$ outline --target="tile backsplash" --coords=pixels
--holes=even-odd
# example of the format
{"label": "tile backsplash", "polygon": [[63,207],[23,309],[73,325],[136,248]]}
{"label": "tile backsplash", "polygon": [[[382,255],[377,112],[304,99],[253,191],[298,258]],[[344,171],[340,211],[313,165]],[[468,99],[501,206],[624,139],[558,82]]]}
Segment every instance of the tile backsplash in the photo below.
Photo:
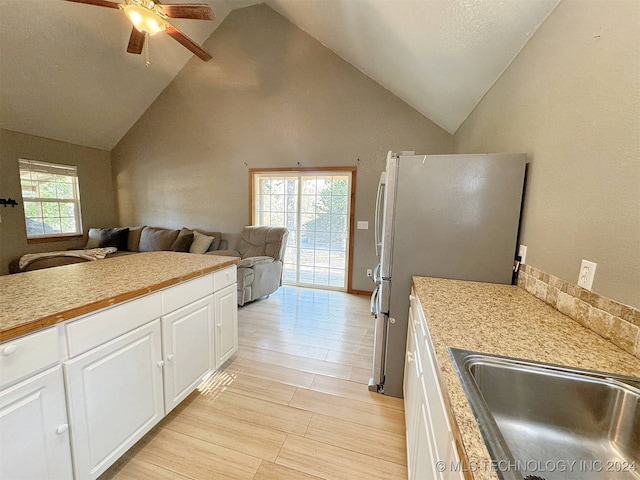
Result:
{"label": "tile backsplash", "polygon": [[529,265],[521,265],[520,271],[518,275],[518,285],[544,302],[610,341],[640,359],[640,310],[619,303],[615,301],[572,284]]}

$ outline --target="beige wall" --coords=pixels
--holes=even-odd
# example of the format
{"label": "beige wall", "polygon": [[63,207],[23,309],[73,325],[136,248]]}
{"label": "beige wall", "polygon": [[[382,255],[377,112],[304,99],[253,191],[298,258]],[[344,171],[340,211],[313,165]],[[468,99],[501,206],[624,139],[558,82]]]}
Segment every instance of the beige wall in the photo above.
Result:
{"label": "beige wall", "polygon": [[456,152],[524,151],[531,161],[525,201],[521,243],[528,246],[527,263],[572,283],[577,282],[581,258],[598,263],[593,288],[595,292],[635,307],[640,307],[640,2],[633,0],[563,0],[456,133],[454,141]]}
{"label": "beige wall", "polygon": [[33,244],[27,244],[23,206],[19,176],[18,159],[27,159],[78,166],[82,221],[85,232],[91,227],[113,226],[115,222],[115,206],[111,172],[110,152],[0,129],[0,197],[4,198],[11,197],[19,203],[18,207],[0,207],[0,274],[8,274],[8,265],[10,261],[26,253],[57,250],[63,250],[82,246],[83,242],[78,240]]}
{"label": "beige wall", "polygon": [[249,168],[311,166],[357,166],[356,220],[369,220],[370,230],[355,230],[355,243],[353,289],[371,290],[372,284],[364,273],[376,263],[373,247],[373,213],[377,184],[388,149],[415,150],[424,153],[450,153],[453,147],[451,136],[268,7],[263,4],[232,12],[204,45],[214,58],[207,63],[192,59],[112,152],[120,225],[142,224],[172,227],[188,226],[237,234],[249,221]]}

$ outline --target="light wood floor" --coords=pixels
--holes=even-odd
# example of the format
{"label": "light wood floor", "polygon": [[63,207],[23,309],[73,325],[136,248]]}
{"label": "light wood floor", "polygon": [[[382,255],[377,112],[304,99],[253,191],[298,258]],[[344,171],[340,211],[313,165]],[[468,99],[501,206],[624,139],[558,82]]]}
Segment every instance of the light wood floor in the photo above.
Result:
{"label": "light wood floor", "polygon": [[99,479],[251,479],[255,480],[276,479],[407,479],[403,400],[368,392],[366,385],[370,375],[373,338],[373,321],[369,313],[369,298],[341,293],[291,287],[284,287],[270,297],[239,308],[239,351],[219,371],[179,406]]}

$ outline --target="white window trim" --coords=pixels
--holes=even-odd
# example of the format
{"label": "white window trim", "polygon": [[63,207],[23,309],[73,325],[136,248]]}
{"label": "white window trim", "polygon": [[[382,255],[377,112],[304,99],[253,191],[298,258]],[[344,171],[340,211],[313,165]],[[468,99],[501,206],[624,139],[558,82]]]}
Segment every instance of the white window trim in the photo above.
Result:
{"label": "white window trim", "polygon": [[21,184],[21,193],[23,202],[56,203],[70,203],[74,204],[76,232],[59,232],[34,235],[28,233],[26,211],[24,211],[25,231],[27,235],[27,239],[41,239],[63,237],[75,237],[83,234],[79,186],[77,170],[76,166],[65,165],[25,159],[19,159],[19,165],[20,179],[24,170],[27,170],[32,173],[35,172],[62,175],[74,178],[73,187],[73,199],[59,198],[25,197],[23,193]]}

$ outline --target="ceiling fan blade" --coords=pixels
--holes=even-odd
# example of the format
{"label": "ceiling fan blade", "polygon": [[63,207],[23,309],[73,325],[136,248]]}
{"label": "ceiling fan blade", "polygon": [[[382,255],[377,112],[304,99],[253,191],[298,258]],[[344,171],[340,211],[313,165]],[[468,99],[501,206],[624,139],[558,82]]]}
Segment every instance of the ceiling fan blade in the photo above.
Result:
{"label": "ceiling fan blade", "polygon": [[185,47],[192,52],[197,56],[204,61],[208,61],[212,58],[211,55],[204,50],[197,44],[181,32],[171,25],[167,25],[166,33]]}
{"label": "ceiling fan blade", "polygon": [[111,1],[103,0],[66,0],[66,1],[85,4],[98,6],[118,9],[119,8],[119,4]]}
{"label": "ceiling fan blade", "polygon": [[127,53],[137,54],[141,54],[144,44],[146,36],[145,33],[139,31],[134,27],[133,27],[129,41],[127,49]]}
{"label": "ceiling fan blade", "polygon": [[203,4],[176,4],[172,5],[164,4],[158,4],[163,14],[170,18],[178,18],[193,19],[210,20],[214,20],[214,15],[209,5]]}

